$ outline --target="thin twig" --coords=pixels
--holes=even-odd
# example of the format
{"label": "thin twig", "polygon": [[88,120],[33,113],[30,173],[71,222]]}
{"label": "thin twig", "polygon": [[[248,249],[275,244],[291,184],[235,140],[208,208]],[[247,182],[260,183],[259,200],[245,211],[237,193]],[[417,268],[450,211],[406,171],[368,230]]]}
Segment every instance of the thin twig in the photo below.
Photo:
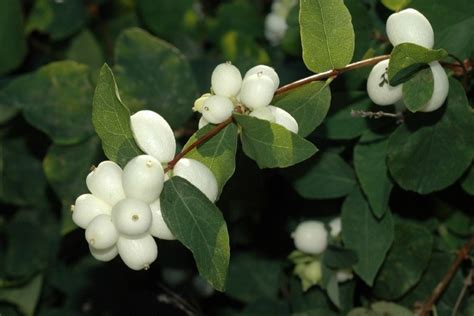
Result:
{"label": "thin twig", "polygon": [[201,315],[199,311],[196,307],[189,303],[185,300],[179,295],[161,283],[157,283],[159,287],[167,293],[165,294],[159,294],[157,297],[158,301],[162,303],[172,305],[179,309],[189,316],[196,316]]}
{"label": "thin twig", "polygon": [[471,268],[469,272],[467,277],[464,280],[464,284],[462,289],[457,299],[452,313],[451,316],[456,316],[458,312],[464,297],[467,291],[468,287],[472,285],[473,284],[474,274],[474,268]]}
{"label": "thin twig", "polygon": [[353,117],[357,117],[377,119],[385,117],[395,118],[397,119],[397,123],[399,123],[403,122],[404,118],[402,113],[400,112],[392,113],[388,112],[380,111],[375,112],[371,111],[356,110],[352,109],[351,112],[351,116]]}
{"label": "thin twig", "polygon": [[442,279],[435,288],[428,299],[422,305],[416,315],[421,316],[428,316],[434,305],[442,294],[443,294],[449,283],[459,268],[462,262],[469,257],[469,254],[472,248],[474,248],[474,237],[472,237],[458,252],[455,260],[446,273]]}

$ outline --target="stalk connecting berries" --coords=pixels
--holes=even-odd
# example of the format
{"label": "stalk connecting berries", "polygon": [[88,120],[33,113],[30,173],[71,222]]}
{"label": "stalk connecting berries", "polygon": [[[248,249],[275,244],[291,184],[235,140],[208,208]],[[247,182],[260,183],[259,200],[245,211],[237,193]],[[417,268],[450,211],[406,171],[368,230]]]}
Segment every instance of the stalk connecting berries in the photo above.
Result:
{"label": "stalk connecting berries", "polygon": [[[388,19],[386,25],[386,31],[390,42],[394,46],[404,43],[411,43],[431,49],[434,45],[434,33],[430,23],[425,16],[416,10],[412,9],[407,9],[391,15]],[[389,60],[384,60],[374,66],[369,76],[367,83],[367,91],[370,98],[374,103],[382,106],[402,103],[402,84],[395,86],[390,85],[386,74],[389,64]],[[429,112],[434,111],[441,107],[446,99],[449,91],[449,83],[446,73],[438,61],[429,64],[434,80],[434,90],[431,99],[418,111],[425,112]]]}

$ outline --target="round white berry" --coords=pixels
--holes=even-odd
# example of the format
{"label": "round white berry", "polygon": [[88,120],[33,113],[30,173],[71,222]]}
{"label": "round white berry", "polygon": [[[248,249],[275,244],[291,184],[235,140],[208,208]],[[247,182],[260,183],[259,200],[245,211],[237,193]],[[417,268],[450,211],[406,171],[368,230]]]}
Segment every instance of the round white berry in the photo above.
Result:
{"label": "round white berry", "polygon": [[150,228],[150,233],[155,237],[161,239],[170,240],[174,240],[176,239],[166,224],[163,218],[161,210],[160,200],[157,200],[150,205],[152,213],[152,224]]}
{"label": "round white berry", "polygon": [[218,65],[214,70],[211,77],[211,81],[212,91],[217,95],[227,97],[231,97],[237,95],[241,87],[242,81],[242,77],[240,72],[238,68],[231,64],[232,63],[227,62]]}
{"label": "round white berry", "polygon": [[341,269],[336,272],[336,277],[338,282],[341,283],[345,282],[353,278],[353,276],[352,269]]}
{"label": "round white berry", "polygon": [[202,96],[195,100],[194,105],[192,109],[195,112],[201,112],[202,107],[204,102],[205,101],[210,97],[213,95],[209,93],[206,93],[202,95]]}
{"label": "round white berry", "polygon": [[216,95],[211,97],[210,97],[204,102],[202,107],[201,112],[204,118],[209,122],[214,124],[218,124],[223,122],[231,116],[234,108],[234,105],[231,100],[227,97]]}
{"label": "round white berry", "polygon": [[247,71],[244,77],[244,80],[252,75],[256,74],[261,73],[264,75],[269,77],[273,81],[275,90],[278,89],[280,82],[279,76],[273,68],[265,65],[258,65],[253,67]]}
{"label": "round white berry", "polygon": [[85,237],[88,243],[93,247],[97,249],[105,249],[114,246],[117,241],[118,237],[118,233],[109,215],[102,214],[94,218],[87,227],[85,231]]}
{"label": "round white berry", "polygon": [[105,262],[110,261],[116,257],[118,253],[118,250],[116,246],[113,246],[109,248],[103,249],[97,249],[89,245],[89,249],[92,255],[96,260],[103,261]]}
{"label": "round white berry", "polygon": [[281,16],[275,13],[271,13],[266,16],[265,20],[264,29],[265,29],[264,34],[266,39],[273,45],[278,45],[284,37],[288,27],[286,20]]}
{"label": "round white berry", "polygon": [[273,81],[270,77],[265,75],[261,73],[256,73],[258,74],[251,75],[243,80],[242,86],[239,98],[242,103],[247,107],[252,110],[265,106],[269,105],[273,97],[275,90]]}
{"label": "round white berry", "polygon": [[115,162],[109,161],[103,161],[89,173],[86,179],[86,184],[90,192],[95,196],[108,204],[113,205],[117,202],[125,197],[122,185],[122,170]]}
{"label": "round white berry", "polygon": [[342,228],[342,224],[341,219],[342,218],[339,217],[335,218],[329,222],[330,231],[330,235],[333,237],[337,237],[341,232]]}
{"label": "round white berry", "polygon": [[299,129],[298,123],[297,122],[293,117],[293,116],[284,110],[278,107],[272,106],[268,106],[275,118],[275,123],[280,125],[284,127],[288,130],[296,134],[298,133]]}
{"label": "round white berry", "polygon": [[118,252],[121,258],[128,267],[135,270],[149,269],[150,265],[157,259],[158,249],[155,241],[150,234],[146,234],[137,238],[129,238],[121,236],[118,240],[117,243]]}
{"label": "round white berry", "polygon": [[134,158],[128,162],[123,171],[122,181],[124,190],[127,197],[137,199],[148,203],[152,202],[158,198],[163,188],[164,178],[164,171],[160,162],[150,155],[141,155]]}
{"label": "round white berry", "polygon": [[198,123],[198,129],[200,129],[204,127],[210,123],[203,117],[205,116],[201,116],[201,117]]}
{"label": "round white berry", "polygon": [[370,98],[374,103],[382,106],[394,104],[402,98],[402,85],[391,86],[388,81],[387,72],[389,60],[385,60],[376,64],[372,69],[369,75],[367,82],[367,91]]}
{"label": "round white berry", "polygon": [[269,121],[274,123],[275,121],[275,117],[272,112],[272,111],[269,106],[266,106],[258,108],[250,113],[249,116],[257,118],[263,120]]}
{"label": "round white berry", "polygon": [[420,111],[423,112],[431,112],[436,110],[440,108],[444,103],[448,95],[449,91],[449,81],[446,73],[444,69],[439,62],[433,62],[428,65],[432,71],[434,80],[434,87],[433,94],[431,98],[428,102]]}
{"label": "round white berry", "polygon": [[73,222],[81,228],[85,229],[93,219],[99,215],[104,214],[110,215],[111,210],[111,206],[91,194],[83,194],[76,199],[75,204],[72,208],[73,211],[72,216]]}
{"label": "round white berry", "polygon": [[217,180],[211,170],[206,166],[200,162],[194,159],[182,158],[176,164],[173,169],[173,175],[181,177],[187,180],[196,187],[203,193],[204,193],[211,202],[215,202],[217,198],[218,192]]}
{"label": "round white berry", "polygon": [[323,223],[316,221],[305,221],[298,225],[296,229],[292,234],[296,248],[301,251],[310,254],[320,254],[326,249],[327,245],[327,235],[328,235]]}
{"label": "round white berry", "polygon": [[386,23],[386,31],[389,39],[393,46],[403,43],[413,43],[430,49],[433,48],[434,42],[434,34],[432,26],[425,16],[415,9],[406,9],[397,13],[393,13],[388,19]]}
{"label": "round white berry", "polygon": [[152,216],[150,208],[148,204],[139,200],[131,198],[126,198],[115,205],[112,210],[112,220],[119,232],[129,236],[135,236],[140,235],[149,230],[152,220]]}
{"label": "round white berry", "polygon": [[131,128],[133,132],[134,138],[138,146],[146,153],[154,157],[162,163],[168,162],[172,160],[176,151],[176,144],[173,131],[165,119],[155,112],[147,110],[143,110],[136,113],[130,117],[131,123]]}

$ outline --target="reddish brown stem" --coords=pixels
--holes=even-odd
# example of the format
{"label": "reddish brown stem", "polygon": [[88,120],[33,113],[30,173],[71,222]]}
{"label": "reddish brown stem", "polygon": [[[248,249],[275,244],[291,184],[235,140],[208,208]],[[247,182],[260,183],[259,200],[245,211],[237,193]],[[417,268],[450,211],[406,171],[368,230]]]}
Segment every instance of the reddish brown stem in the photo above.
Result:
{"label": "reddish brown stem", "polygon": [[383,55],[363,60],[349,64],[343,68],[331,70],[313,75],[296,81],[288,84],[277,89],[276,94],[281,94],[292,90],[301,86],[309,83],[315,81],[319,81],[324,80],[330,78],[334,78],[341,74],[350,70],[361,68],[368,66],[373,65],[390,57],[390,55]]}
{"label": "reddish brown stem", "polygon": [[428,299],[422,305],[419,309],[419,312],[415,315],[422,316],[428,316],[432,310],[433,306],[446,289],[449,283],[459,268],[462,262],[468,258],[470,252],[474,246],[474,236],[458,251],[456,258],[442,279],[435,288]]}

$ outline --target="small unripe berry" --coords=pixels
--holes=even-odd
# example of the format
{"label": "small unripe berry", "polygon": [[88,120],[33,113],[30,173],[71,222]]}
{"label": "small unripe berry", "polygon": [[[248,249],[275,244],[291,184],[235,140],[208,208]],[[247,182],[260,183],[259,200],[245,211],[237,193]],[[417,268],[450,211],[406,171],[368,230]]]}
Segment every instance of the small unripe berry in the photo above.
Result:
{"label": "small unripe berry", "polygon": [[208,98],[212,96],[212,94],[208,93],[206,93],[202,95],[202,96],[195,100],[194,105],[192,109],[195,112],[201,112],[202,107],[204,103]]}
{"label": "small unripe berry", "polygon": [[155,112],[147,110],[143,110],[136,113],[130,117],[131,123],[131,128],[133,132],[136,143],[144,152],[154,157],[162,163],[171,161],[174,157],[176,150],[176,143],[173,131],[165,119]]}
{"label": "small unripe berry", "polygon": [[273,68],[265,65],[258,65],[253,67],[247,71],[244,77],[244,80],[252,75],[256,74],[261,73],[264,75],[269,77],[273,81],[275,90],[278,89],[280,82],[279,76]]}
{"label": "small unripe berry", "polygon": [[271,105],[267,107],[269,107],[271,111],[275,118],[275,123],[280,125],[284,127],[288,130],[296,134],[298,133],[299,127],[297,122],[293,117],[293,116],[284,110],[278,107],[272,106]]}
{"label": "small unripe berry", "polygon": [[370,98],[374,103],[382,106],[389,105],[393,104],[402,99],[402,85],[391,86],[388,81],[387,71],[389,62],[389,60],[383,60],[375,65],[372,69],[369,75],[367,82],[367,91]]}
{"label": "small unripe berry", "polygon": [[118,250],[116,246],[104,249],[97,249],[89,245],[89,249],[93,257],[97,260],[105,262],[110,261],[116,257],[118,253]]}
{"label": "small unripe berry", "polygon": [[434,33],[431,25],[425,16],[415,9],[406,9],[397,13],[393,13],[388,19],[386,23],[386,31],[389,39],[393,46],[403,43],[413,43],[430,49],[433,48],[434,42]]}
{"label": "small unripe berry", "polygon": [[152,213],[152,224],[150,228],[150,233],[155,237],[161,239],[170,240],[174,240],[176,239],[166,224],[163,218],[161,210],[160,200],[157,200],[150,205]]}
{"label": "small unripe berry", "polygon": [[118,234],[117,230],[112,222],[111,217],[108,215],[103,214],[98,216],[93,219],[87,227],[85,231],[85,237],[89,245],[97,249],[105,249],[114,246],[118,238]]}
{"label": "small unripe berry", "polygon": [[302,276],[303,277],[309,281],[310,283],[315,284],[321,280],[322,276],[322,268],[321,263],[317,260],[315,260],[306,265]]}
{"label": "small unripe berry", "polygon": [[211,170],[206,166],[200,162],[194,159],[182,158],[176,164],[173,169],[173,175],[181,177],[185,179],[195,186],[203,193],[204,193],[211,202],[215,202],[217,198],[218,192],[217,180]]}
{"label": "small unripe berry", "polygon": [[212,91],[217,95],[227,97],[231,97],[237,95],[241,87],[242,81],[242,77],[239,69],[230,63],[222,63],[217,66],[214,70],[212,74],[211,79]]}
{"label": "small unripe berry", "polygon": [[323,223],[316,221],[305,221],[298,225],[296,229],[292,234],[296,248],[301,251],[310,254],[320,254],[326,249],[327,245],[327,235],[328,235]]}
{"label": "small unripe berry", "polygon": [[249,116],[275,123],[275,117],[272,112],[272,111],[269,106],[266,106],[258,108],[250,113]]}
{"label": "small unripe berry", "polygon": [[128,162],[123,171],[122,181],[124,190],[127,197],[137,199],[147,203],[151,203],[158,198],[163,188],[164,180],[164,171],[160,162],[150,155],[141,155],[134,158]]}
{"label": "small unripe berry", "polygon": [[335,218],[329,222],[330,231],[330,235],[333,237],[337,237],[341,233],[342,227],[342,222],[340,217],[336,217],[338,218]]}
{"label": "small unripe berry", "polygon": [[336,273],[336,277],[338,282],[341,283],[345,282],[353,278],[353,274],[351,269],[350,268],[348,269],[342,269],[337,271]]}
{"label": "small unripe berry", "polygon": [[201,112],[204,118],[209,122],[214,124],[218,124],[223,122],[231,116],[234,108],[234,105],[230,99],[226,97],[215,95],[216,96],[209,97],[204,103],[202,107]]}
{"label": "small unripe berry", "polygon": [[440,108],[444,103],[448,95],[449,91],[449,81],[446,73],[444,69],[439,62],[433,62],[429,64],[433,74],[434,86],[433,95],[426,105],[419,111],[424,112],[431,112],[436,110]]}
{"label": "small unripe berry", "polygon": [[242,86],[239,98],[242,103],[247,107],[252,110],[265,106],[269,105],[273,97],[275,90],[273,81],[270,77],[265,75],[261,73],[256,73],[258,74],[251,75],[243,80]]}
{"label": "small unripe berry", "polygon": [[152,216],[150,208],[148,204],[139,200],[131,198],[126,198],[115,205],[112,210],[112,220],[119,232],[128,236],[135,236],[140,235],[149,230],[152,220]]}
{"label": "small unripe berry", "polygon": [[149,269],[150,265],[157,259],[158,249],[155,241],[150,234],[146,234],[137,238],[129,238],[121,236],[118,240],[117,243],[118,252],[121,258],[128,267],[135,270]]}
{"label": "small unripe berry", "polygon": [[91,194],[83,194],[77,198],[73,207],[72,219],[75,224],[84,229],[88,226],[93,219],[99,215],[104,214],[110,215],[111,210],[111,206]]}
{"label": "small unripe berry", "polygon": [[89,173],[86,179],[86,183],[89,190],[94,196],[111,205],[113,205],[117,202],[125,197],[122,185],[122,169],[115,163],[111,161],[103,161]]}

